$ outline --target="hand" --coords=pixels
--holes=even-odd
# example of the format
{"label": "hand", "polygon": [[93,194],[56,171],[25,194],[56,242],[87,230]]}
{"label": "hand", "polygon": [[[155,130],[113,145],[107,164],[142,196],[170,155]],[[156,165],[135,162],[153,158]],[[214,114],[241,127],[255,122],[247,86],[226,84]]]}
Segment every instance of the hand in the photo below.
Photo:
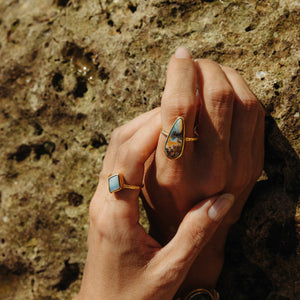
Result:
{"label": "hand", "polygon": [[138,190],[124,189],[115,193],[108,193],[108,177],[110,173],[124,173],[125,184],[138,185],[142,184],[145,162],[157,146],[160,126],[160,110],[154,110],[143,115],[116,130],[113,134],[103,165],[98,187],[90,205],[90,227],[88,239],[88,252],[81,289],[77,299],[145,299],[168,299],[172,299],[185,277],[194,260],[216,229],[233,202],[232,196],[212,197],[205,200],[190,210],[182,222],[176,235],[166,246],[162,247],[153,238],[149,236],[139,224]]}
{"label": "hand", "polygon": [[[162,129],[168,132],[177,116],[183,116],[186,124],[186,137],[193,137],[196,123],[199,136],[199,140],[195,142],[187,142],[182,156],[176,160],[168,159],[164,152],[165,136],[160,135],[156,152],[147,163],[146,169],[144,195],[151,227],[151,233],[162,245],[171,239],[183,217],[190,208],[207,197],[226,192],[234,194],[236,200],[220,227],[194,264],[185,283],[188,288],[200,286],[214,287],[223,265],[223,250],[229,228],[239,217],[244,204],[262,170],[263,159],[264,112],[258,101],[240,75],[233,69],[221,66],[213,61],[200,59],[195,62],[185,48],[179,48],[171,59],[167,71],[167,79],[161,105]],[[199,274],[200,267],[206,271]],[[196,94],[196,86],[199,92]]]}

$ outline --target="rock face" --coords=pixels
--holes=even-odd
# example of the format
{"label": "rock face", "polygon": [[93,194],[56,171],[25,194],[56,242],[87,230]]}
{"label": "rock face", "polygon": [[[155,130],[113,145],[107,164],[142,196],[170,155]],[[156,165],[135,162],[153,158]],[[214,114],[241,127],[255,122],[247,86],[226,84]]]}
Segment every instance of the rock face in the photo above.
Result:
{"label": "rock face", "polygon": [[101,0],[1,0],[0,5],[0,159],[0,299],[69,299],[78,291],[86,254],[86,239],[88,227],[88,205],[94,191],[111,131],[117,126],[139,114],[159,105],[165,79],[165,71],[169,58],[180,44],[190,49],[194,57],[212,59],[235,68],[242,74],[266,109],[266,154],[264,179],[257,184],[246,206],[242,217],[229,236],[224,270],[218,286],[223,299],[300,299],[299,235],[300,231],[299,189],[300,117],[300,69],[299,33],[300,23],[300,5],[298,1],[288,0],[201,1],[185,0],[170,1],[154,0],[143,1]]}

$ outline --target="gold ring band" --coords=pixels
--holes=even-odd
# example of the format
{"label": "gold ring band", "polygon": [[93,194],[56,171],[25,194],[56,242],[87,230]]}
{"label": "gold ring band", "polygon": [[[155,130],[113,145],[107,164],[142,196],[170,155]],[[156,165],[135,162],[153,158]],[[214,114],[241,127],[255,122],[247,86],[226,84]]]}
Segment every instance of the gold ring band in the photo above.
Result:
{"label": "gold ring band", "polygon": [[123,184],[123,188],[125,188],[135,190],[141,189],[143,186],[144,185],[138,186],[131,185]]}
{"label": "gold ring band", "polygon": [[[199,137],[197,132],[195,132],[193,133],[197,136],[195,137],[185,137],[185,141],[189,142],[193,142],[199,140]],[[169,133],[168,133],[165,131],[161,129],[160,128],[161,133],[165,136],[168,137]]]}
{"label": "gold ring band", "polygon": [[122,174],[118,173],[117,174],[113,174],[109,175],[108,180],[108,188],[110,193],[114,193],[119,191],[123,189],[125,189],[140,190],[143,186],[144,185],[139,186],[131,185],[125,183],[124,181],[124,177]]}

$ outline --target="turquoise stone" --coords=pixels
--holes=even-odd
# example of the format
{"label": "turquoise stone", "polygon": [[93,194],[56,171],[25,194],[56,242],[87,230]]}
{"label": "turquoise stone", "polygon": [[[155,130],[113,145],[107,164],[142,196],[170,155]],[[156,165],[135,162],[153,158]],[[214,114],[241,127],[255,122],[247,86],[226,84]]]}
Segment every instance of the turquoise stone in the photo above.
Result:
{"label": "turquoise stone", "polygon": [[184,149],[185,133],[185,126],[183,117],[178,117],[173,124],[171,129],[167,137],[165,144],[164,150],[167,157],[171,159],[176,159],[180,157],[181,156]]}
{"label": "turquoise stone", "polygon": [[117,191],[121,189],[120,179],[118,174],[117,174],[115,175],[114,175],[108,178],[109,192],[112,193]]}

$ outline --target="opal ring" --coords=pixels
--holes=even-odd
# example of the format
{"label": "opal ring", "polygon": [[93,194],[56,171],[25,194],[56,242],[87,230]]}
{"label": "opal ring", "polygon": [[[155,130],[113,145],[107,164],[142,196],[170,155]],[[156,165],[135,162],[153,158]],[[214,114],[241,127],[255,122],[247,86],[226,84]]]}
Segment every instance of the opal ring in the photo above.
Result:
{"label": "opal ring", "polygon": [[196,136],[197,137],[185,137],[185,125],[184,118],[180,115],[174,122],[169,133],[161,129],[161,133],[165,136],[166,136],[166,140],[164,148],[164,151],[167,157],[171,159],[178,159],[182,154],[184,150],[185,142],[193,142],[198,140],[199,139],[198,134],[195,130],[194,132]]}
{"label": "opal ring", "polygon": [[[196,141],[200,138],[199,137],[195,137],[191,138],[187,137],[185,139],[186,142],[189,141],[187,142],[192,141]],[[169,133],[161,129],[162,130],[160,130],[163,135],[167,137],[168,137]],[[196,131],[195,134],[197,135]]]}
{"label": "opal ring", "polygon": [[131,185],[126,184],[124,181],[124,177],[122,174],[118,173],[118,174],[109,175],[108,180],[108,188],[110,193],[118,192],[119,191],[123,189],[127,189],[138,190],[142,188],[143,186],[144,185],[139,186]]}

